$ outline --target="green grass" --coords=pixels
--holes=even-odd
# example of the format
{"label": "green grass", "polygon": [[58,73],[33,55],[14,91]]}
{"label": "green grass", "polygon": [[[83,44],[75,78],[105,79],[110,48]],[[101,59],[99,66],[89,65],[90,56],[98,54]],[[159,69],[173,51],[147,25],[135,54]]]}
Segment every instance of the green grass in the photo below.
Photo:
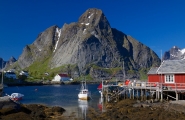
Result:
{"label": "green grass", "polygon": [[147,79],[147,73],[149,69],[145,68],[143,68],[139,70],[140,78],[141,80],[146,81]]}

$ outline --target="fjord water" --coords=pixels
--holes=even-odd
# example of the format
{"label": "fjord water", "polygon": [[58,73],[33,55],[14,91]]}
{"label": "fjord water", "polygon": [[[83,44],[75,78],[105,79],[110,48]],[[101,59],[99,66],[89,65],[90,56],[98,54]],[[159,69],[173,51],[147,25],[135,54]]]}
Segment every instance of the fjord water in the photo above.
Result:
{"label": "fjord water", "polygon": [[78,94],[81,86],[80,84],[78,85],[53,85],[35,86],[22,86],[6,87],[4,90],[5,93],[10,95],[12,93],[16,93],[16,92],[24,94],[24,96],[22,100],[20,102],[24,104],[43,104],[49,106],[58,106],[62,107],[68,111],[67,113],[76,112],[79,114],[79,109],[83,110],[85,113],[88,107],[90,107],[94,108],[94,109],[98,110],[98,106],[100,98],[100,95],[97,89],[97,88],[99,84],[89,84],[87,85],[88,89],[91,93],[92,99],[87,102],[85,101],[79,101],[78,98]]}

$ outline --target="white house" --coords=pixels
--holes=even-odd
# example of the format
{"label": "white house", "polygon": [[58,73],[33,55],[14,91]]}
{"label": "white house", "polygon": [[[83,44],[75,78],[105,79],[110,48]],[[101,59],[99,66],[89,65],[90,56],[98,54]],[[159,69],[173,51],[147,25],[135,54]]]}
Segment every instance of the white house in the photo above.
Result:
{"label": "white house", "polygon": [[9,78],[16,79],[16,74],[13,72],[6,72],[5,75],[5,77]]}
{"label": "white house", "polygon": [[27,71],[22,71],[18,74],[20,75],[24,75],[28,77],[29,75]]}
{"label": "white house", "polygon": [[15,69],[10,69],[5,72],[15,72]]}
{"label": "white house", "polygon": [[74,80],[71,78],[66,74],[57,74],[52,81],[57,81],[66,82]]}

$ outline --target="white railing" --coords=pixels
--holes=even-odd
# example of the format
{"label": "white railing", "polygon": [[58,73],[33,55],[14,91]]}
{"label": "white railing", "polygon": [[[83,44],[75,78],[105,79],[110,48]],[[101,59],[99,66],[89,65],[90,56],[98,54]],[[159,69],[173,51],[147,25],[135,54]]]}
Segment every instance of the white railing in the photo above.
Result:
{"label": "white railing", "polygon": [[176,90],[176,91],[180,90],[184,90],[185,92],[185,83],[166,83],[152,82],[132,82],[127,86],[131,87],[135,87],[133,88],[137,87],[148,88],[152,88],[156,87],[165,89],[166,90]]}

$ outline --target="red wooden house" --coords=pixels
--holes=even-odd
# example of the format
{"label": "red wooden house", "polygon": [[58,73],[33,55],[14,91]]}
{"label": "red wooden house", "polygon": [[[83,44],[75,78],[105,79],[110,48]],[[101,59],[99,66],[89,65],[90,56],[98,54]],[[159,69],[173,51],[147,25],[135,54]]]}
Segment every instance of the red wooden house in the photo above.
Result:
{"label": "red wooden house", "polygon": [[173,89],[180,90],[185,90],[185,59],[182,60],[169,60],[163,61],[161,65],[158,67],[152,67],[147,74],[148,74],[148,82],[159,82],[157,83],[164,85],[162,86],[166,86],[169,89],[175,90]]}

